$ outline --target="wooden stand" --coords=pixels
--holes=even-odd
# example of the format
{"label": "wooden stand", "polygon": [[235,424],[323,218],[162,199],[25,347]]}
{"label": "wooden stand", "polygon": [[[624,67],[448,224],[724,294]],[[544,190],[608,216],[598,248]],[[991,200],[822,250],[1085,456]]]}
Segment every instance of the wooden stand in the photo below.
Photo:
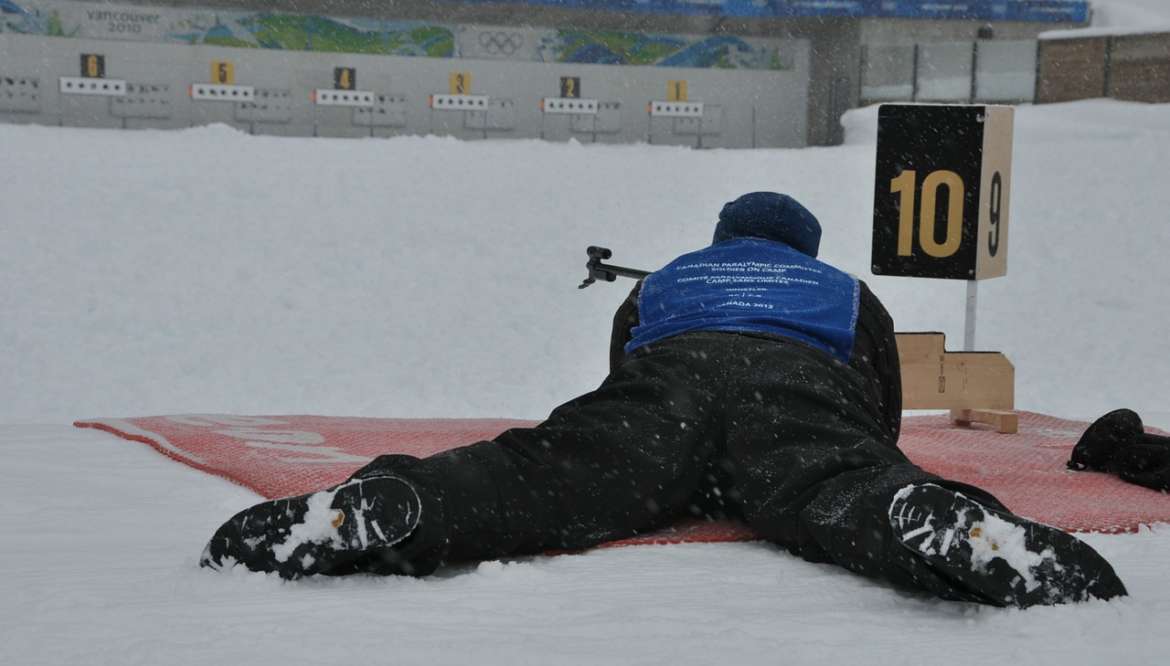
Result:
{"label": "wooden stand", "polygon": [[1007,434],[1014,434],[1018,432],[1019,415],[1013,411],[993,410],[951,409],[950,416],[956,425],[969,426],[973,423],[982,423],[990,425],[996,428],[997,432]]}
{"label": "wooden stand", "polygon": [[1000,433],[1018,433],[1018,416],[1014,411],[1014,367],[1001,352],[946,352],[944,334],[939,332],[918,333],[897,333],[897,341],[901,364],[904,409],[947,409],[956,424],[982,423],[992,425]]}

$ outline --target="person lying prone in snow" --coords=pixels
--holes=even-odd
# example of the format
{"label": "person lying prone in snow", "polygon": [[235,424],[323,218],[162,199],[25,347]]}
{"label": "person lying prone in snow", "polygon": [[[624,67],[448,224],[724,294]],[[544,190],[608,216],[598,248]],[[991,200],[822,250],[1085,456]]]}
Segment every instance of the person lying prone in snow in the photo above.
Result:
{"label": "person lying prone in snow", "polygon": [[213,535],[200,562],[217,569],[237,564],[289,578],[364,572],[424,576],[449,563],[585,548],[654,531],[686,515],[729,516],[746,522],[756,533],[809,561],[834,563],[852,571],[948,599],[1017,607],[1119,597],[1127,591],[1107,561],[1073,535],[1014,515],[986,491],[930,474],[910,462],[897,446],[901,417],[901,380],[892,319],[865,283],[817,258],[822,228],[816,218],[792,197],[756,191],[723,206],[710,246],[680,256],[639,283],[616,315],[610,373],[597,389],[559,406],[541,423],[424,459],[401,455],[380,456],[338,486],[307,495],[265,502],[238,513]]}

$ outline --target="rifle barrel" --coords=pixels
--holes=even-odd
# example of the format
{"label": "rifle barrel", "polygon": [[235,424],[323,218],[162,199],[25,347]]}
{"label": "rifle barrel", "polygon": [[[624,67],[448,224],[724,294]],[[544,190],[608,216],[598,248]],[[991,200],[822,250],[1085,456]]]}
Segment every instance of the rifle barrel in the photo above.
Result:
{"label": "rifle barrel", "polygon": [[620,276],[641,279],[649,275],[651,272],[642,270],[608,264],[598,263],[597,268],[608,271]]}

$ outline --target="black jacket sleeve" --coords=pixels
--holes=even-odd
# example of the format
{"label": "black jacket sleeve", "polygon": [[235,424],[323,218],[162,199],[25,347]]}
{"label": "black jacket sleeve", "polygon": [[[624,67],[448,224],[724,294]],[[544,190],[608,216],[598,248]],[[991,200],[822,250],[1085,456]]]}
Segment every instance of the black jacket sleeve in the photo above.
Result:
{"label": "black jacket sleeve", "polygon": [[632,338],[632,329],[639,324],[639,316],[637,304],[638,297],[643,281],[638,281],[625,300],[619,307],[615,313],[611,335],[609,359],[609,366],[611,374],[625,359],[625,346]]}
{"label": "black jacket sleeve", "polygon": [[886,427],[890,433],[892,444],[896,444],[899,435],[902,409],[902,394],[900,364],[893,321],[881,302],[862,280],[860,284],[860,298],[859,313],[850,365],[867,379],[873,388]]}

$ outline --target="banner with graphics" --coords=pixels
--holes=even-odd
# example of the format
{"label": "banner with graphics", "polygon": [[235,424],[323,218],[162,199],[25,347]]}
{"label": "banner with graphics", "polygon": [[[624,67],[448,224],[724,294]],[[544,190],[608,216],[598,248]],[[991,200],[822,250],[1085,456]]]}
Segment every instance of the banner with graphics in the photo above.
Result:
{"label": "banner with graphics", "polygon": [[0,0],[0,32],[73,38],[98,39],[380,55],[518,60],[538,62],[768,70],[788,69],[793,65],[784,57],[783,41],[723,35],[685,35],[630,31],[475,26],[422,21],[402,21],[236,10],[189,9],[84,3],[64,0]]}
{"label": "banner with graphics", "polygon": [[761,18],[810,17],[851,17],[982,20],[1086,23],[1089,19],[1089,3],[1082,0],[529,0],[525,3],[514,0],[444,0],[451,3],[506,4],[529,4],[603,11]]}
{"label": "banner with graphics", "polygon": [[79,38],[211,45],[218,46],[411,56],[454,57],[454,27],[419,21],[389,21],[230,10],[223,11],[100,4],[46,0],[0,0],[0,32]]}
{"label": "banner with graphics", "polygon": [[723,35],[708,36],[660,34],[637,31],[513,28],[507,27],[461,26],[458,30],[457,44],[458,56],[469,58],[525,60],[536,62],[739,69],[788,69],[793,65],[783,54],[780,41]]}

